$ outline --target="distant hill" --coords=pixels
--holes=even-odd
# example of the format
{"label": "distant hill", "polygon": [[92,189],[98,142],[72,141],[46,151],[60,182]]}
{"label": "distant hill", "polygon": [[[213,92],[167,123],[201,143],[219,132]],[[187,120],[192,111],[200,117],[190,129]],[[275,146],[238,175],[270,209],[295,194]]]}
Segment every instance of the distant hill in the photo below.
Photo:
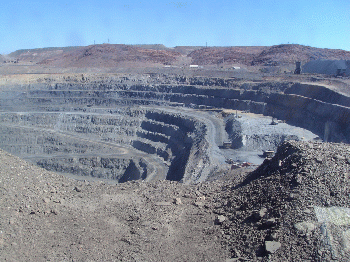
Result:
{"label": "distant hill", "polygon": [[162,44],[136,44],[138,45],[133,45],[131,46],[140,47],[146,49],[161,50],[168,50],[169,48]]}
{"label": "distant hill", "polygon": [[203,46],[177,46],[173,48],[173,50],[180,53],[184,55],[187,55],[192,52],[196,50],[198,50],[204,48]]}
{"label": "distant hill", "polygon": [[169,64],[177,59],[181,54],[177,52],[169,50],[160,50],[148,49],[135,46],[123,45],[102,44],[100,45],[93,45],[85,47],[81,47],[68,52],[55,55],[38,63],[59,66],[88,67],[111,67],[116,66],[121,63],[154,63]]}
{"label": "distant hill", "polygon": [[254,58],[254,57],[259,55],[263,50],[267,49],[267,47],[254,46],[250,47],[238,46],[240,47],[213,47],[203,48],[193,51],[187,55],[192,58],[192,63],[202,65],[214,64],[227,63],[238,63],[243,64],[250,65]]}
{"label": "distant hill", "polygon": [[306,46],[293,44],[287,44],[285,45],[279,45],[268,47],[261,46],[251,47],[216,47],[204,48],[191,52],[188,56],[192,58],[192,62],[196,64],[209,64],[232,63],[238,63],[248,65],[267,65],[274,66],[286,64],[292,64],[298,61],[305,63],[314,60],[324,59],[333,60],[350,60],[350,52],[336,49],[325,49]]}
{"label": "distant hill", "polygon": [[59,55],[66,54],[76,49],[82,48],[80,47],[73,46],[71,47],[50,47],[46,48],[28,49],[24,49],[18,50],[9,54],[8,56],[13,59],[19,59],[19,61],[24,62],[35,62],[37,63],[56,55]]}
{"label": "distant hill", "polygon": [[255,56],[252,62],[252,65],[274,65],[289,64],[297,62],[295,61],[300,61],[304,63],[314,60],[350,60],[350,52],[342,50],[336,49],[326,49],[300,45],[294,44],[285,44],[283,45],[276,45],[264,50],[257,56]]}
{"label": "distant hill", "polygon": [[350,60],[350,52],[336,49],[325,49],[293,44],[287,44],[271,46],[253,46],[219,47],[183,46],[177,46],[173,48],[169,48],[161,44],[129,45],[117,44],[102,44],[78,47],[57,47],[19,50],[10,54],[8,58],[17,59],[21,62],[32,62],[40,64],[51,65],[65,67],[114,67],[122,64],[139,63],[148,66],[145,64],[161,64],[168,65],[176,63],[178,61],[185,61],[189,63],[201,65],[236,64],[240,64],[250,66],[271,66],[288,65],[293,64],[297,61],[301,61],[303,64],[313,60]]}

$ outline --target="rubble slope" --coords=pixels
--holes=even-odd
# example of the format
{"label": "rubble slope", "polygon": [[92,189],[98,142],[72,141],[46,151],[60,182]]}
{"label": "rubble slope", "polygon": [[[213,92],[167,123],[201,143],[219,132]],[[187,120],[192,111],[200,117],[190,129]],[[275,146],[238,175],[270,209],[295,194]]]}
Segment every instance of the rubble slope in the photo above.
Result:
{"label": "rubble slope", "polygon": [[251,173],[226,173],[225,180],[188,185],[171,181],[147,182],[131,182],[115,185],[71,180],[31,165],[2,151],[0,153],[0,191],[1,195],[0,216],[0,260],[5,261],[61,261],[65,260],[86,261],[257,261],[347,261],[350,249],[349,190],[350,146],[343,144],[289,141],[280,146],[274,158],[265,161],[258,169]]}
{"label": "rubble slope", "polygon": [[[232,247],[233,255],[255,260],[260,257],[265,261],[293,261],[346,261],[349,257],[350,201],[349,197],[350,189],[349,174],[350,168],[349,145],[343,144],[288,141],[279,147],[275,157],[270,160],[266,160],[261,166],[251,173],[240,183],[226,185],[217,198],[223,203],[216,208],[215,212],[228,218],[221,224],[227,238],[224,242]],[[277,249],[273,251],[269,250],[272,245]]]}

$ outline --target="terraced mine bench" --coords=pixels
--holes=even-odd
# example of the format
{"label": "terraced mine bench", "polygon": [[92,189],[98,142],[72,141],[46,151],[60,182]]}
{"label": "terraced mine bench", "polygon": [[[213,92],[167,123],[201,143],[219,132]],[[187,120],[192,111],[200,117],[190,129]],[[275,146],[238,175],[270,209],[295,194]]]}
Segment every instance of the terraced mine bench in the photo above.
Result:
{"label": "terraced mine bench", "polygon": [[[306,89],[319,87],[286,82],[267,82],[243,83],[235,79],[205,78],[179,78],[175,76],[142,75],[108,76],[95,78],[58,78],[22,85],[2,86],[0,90],[0,147],[23,158],[30,160],[50,170],[83,176],[110,179],[115,181],[168,179],[190,183],[205,181],[219,170],[231,169],[225,160],[231,158],[236,162],[251,162],[258,165],[264,159],[259,157],[263,150],[275,149],[282,141],[290,139],[302,139],[311,140],[317,136],[324,137],[325,141],[346,142],[350,141],[350,112],[347,97],[327,89],[327,93],[342,97],[342,104],[332,104],[318,93],[317,97],[306,97]],[[266,124],[271,119],[270,115],[281,123],[276,126]],[[237,110],[248,112],[237,117]],[[325,88],[319,86],[320,92]]]}

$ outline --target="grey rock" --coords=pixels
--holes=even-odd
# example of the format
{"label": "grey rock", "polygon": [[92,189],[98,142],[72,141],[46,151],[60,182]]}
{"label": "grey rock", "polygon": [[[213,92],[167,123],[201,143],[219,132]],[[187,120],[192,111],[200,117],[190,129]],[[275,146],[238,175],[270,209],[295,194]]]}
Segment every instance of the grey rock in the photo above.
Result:
{"label": "grey rock", "polygon": [[260,220],[265,217],[266,213],[267,215],[267,209],[265,208],[263,208],[258,211],[254,212],[254,213],[253,215],[255,219]]}
{"label": "grey rock", "polygon": [[226,219],[226,217],[222,215],[218,215],[220,216],[217,216],[215,221],[216,221],[217,224],[222,224]]}
{"label": "grey rock", "polygon": [[276,252],[277,250],[281,248],[281,243],[276,241],[265,241],[265,248],[268,253],[272,254]]}
{"label": "grey rock", "polygon": [[182,203],[181,198],[176,198],[175,197],[174,202],[176,205],[181,205]]}
{"label": "grey rock", "polygon": [[345,157],[344,157],[340,155],[335,155],[334,158],[338,160],[345,160]]}
{"label": "grey rock", "polygon": [[196,202],[198,201],[194,202],[194,204],[196,207],[200,207],[200,208],[204,206],[204,203],[202,202]]}
{"label": "grey rock", "polygon": [[300,233],[304,234],[308,234],[315,230],[316,228],[316,226],[314,224],[310,222],[304,222],[306,221],[294,224],[295,229]]}
{"label": "grey rock", "polygon": [[270,238],[272,241],[276,241],[278,237],[277,233],[276,232],[272,232],[274,233],[271,233]]}
{"label": "grey rock", "polygon": [[199,196],[201,197],[197,197],[197,202],[204,201],[205,201],[205,196]]}

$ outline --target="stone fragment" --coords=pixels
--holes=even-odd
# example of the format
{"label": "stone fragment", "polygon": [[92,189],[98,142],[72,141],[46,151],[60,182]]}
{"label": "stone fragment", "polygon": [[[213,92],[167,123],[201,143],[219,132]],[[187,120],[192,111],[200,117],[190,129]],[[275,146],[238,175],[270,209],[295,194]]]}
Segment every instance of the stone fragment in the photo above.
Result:
{"label": "stone fragment", "polygon": [[272,254],[276,252],[281,246],[281,243],[276,241],[265,241],[265,248],[268,253]]}
{"label": "stone fragment", "polygon": [[200,196],[202,197],[197,197],[197,201],[196,199],[197,202],[205,201],[205,196]]}
{"label": "stone fragment", "polygon": [[77,192],[81,192],[81,188],[77,186],[73,189]]}
{"label": "stone fragment", "polygon": [[302,177],[303,176],[299,174],[295,176],[295,180],[298,184],[302,184],[303,180]]}
{"label": "stone fragment", "polygon": [[344,157],[340,155],[335,155],[334,158],[338,160],[345,160],[345,157]]}
{"label": "stone fragment", "polygon": [[198,201],[194,202],[194,204],[195,206],[200,208],[204,206],[204,203],[202,202],[196,202]]}
{"label": "stone fragment", "polygon": [[222,215],[218,215],[220,216],[217,216],[215,222],[218,224],[222,224],[226,219],[226,217]]}
{"label": "stone fragment", "polygon": [[255,211],[253,215],[255,219],[259,220],[263,218],[267,213],[267,209],[265,208],[260,209],[259,211]]}
{"label": "stone fragment", "polygon": [[305,234],[309,234],[316,229],[316,226],[314,224],[310,222],[304,222],[306,221],[294,224],[295,229],[300,233]]}
{"label": "stone fragment", "polygon": [[236,249],[234,249],[234,256],[237,258],[241,257],[241,256],[240,252]]}
{"label": "stone fragment", "polygon": [[181,205],[182,203],[181,198],[176,198],[175,197],[174,202],[176,205]]}
{"label": "stone fragment", "polygon": [[307,214],[311,214],[312,212],[313,211],[309,209],[306,209],[302,211]]}
{"label": "stone fragment", "polygon": [[320,158],[316,158],[316,162],[321,163],[324,161]]}
{"label": "stone fragment", "polygon": [[270,238],[272,241],[276,241],[278,237],[277,233],[276,232],[272,232],[274,233],[271,233]]}

